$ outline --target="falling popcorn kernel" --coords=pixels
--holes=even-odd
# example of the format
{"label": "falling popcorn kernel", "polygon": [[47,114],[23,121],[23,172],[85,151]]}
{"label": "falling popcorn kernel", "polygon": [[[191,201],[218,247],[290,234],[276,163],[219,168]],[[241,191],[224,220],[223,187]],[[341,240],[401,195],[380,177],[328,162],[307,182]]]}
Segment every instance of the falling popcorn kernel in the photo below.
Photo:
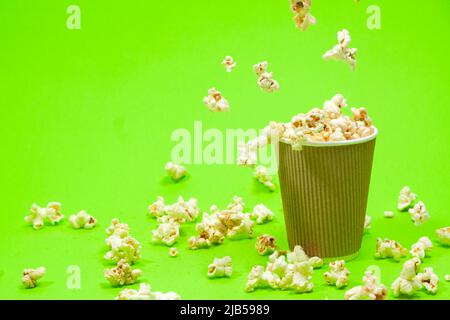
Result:
{"label": "falling popcorn kernel", "polygon": [[224,65],[226,69],[227,72],[231,72],[236,66],[236,63],[231,56],[226,56],[224,60],[222,61],[222,65]]}
{"label": "falling popcorn kernel", "polygon": [[40,267],[36,269],[25,269],[22,273],[22,283],[24,287],[28,289],[33,288],[37,286],[37,280],[38,280],[44,276],[46,270],[45,267]]}
{"label": "falling popcorn kernel", "polygon": [[356,56],[357,48],[349,48],[348,46],[351,40],[351,38],[348,30],[344,29],[338,32],[338,44],[328,51],[323,55],[323,59],[328,60],[332,59],[337,61],[341,60],[348,63],[353,70],[356,64]]}
{"label": "falling popcorn kernel", "polygon": [[253,68],[258,77],[257,83],[262,90],[266,92],[271,92],[278,91],[279,89],[279,85],[277,81],[273,79],[273,77],[272,72],[267,72],[268,63],[267,61],[263,61],[258,63],[253,66]]}
{"label": "falling popcorn kernel", "polygon": [[232,273],[232,261],[231,257],[227,256],[226,256],[222,258],[214,258],[213,263],[208,266],[208,274],[207,274],[209,278],[230,277],[231,277]]}
{"label": "falling popcorn kernel", "polygon": [[183,166],[170,162],[169,162],[165,165],[165,169],[168,175],[172,180],[177,181],[181,180],[182,178],[186,176],[187,171],[186,170]]}
{"label": "falling popcorn kernel", "polygon": [[229,104],[227,100],[222,96],[221,92],[215,89],[216,88],[212,88],[208,90],[208,96],[207,96],[203,99],[203,103],[207,106],[210,111],[215,112],[219,112],[228,111],[229,109]]}
{"label": "falling popcorn kernel", "polygon": [[312,24],[316,24],[316,19],[308,12],[310,12],[311,4],[311,0],[290,0],[292,13],[293,12],[295,14],[294,19],[296,27],[302,31],[305,31],[308,27],[308,26]]}

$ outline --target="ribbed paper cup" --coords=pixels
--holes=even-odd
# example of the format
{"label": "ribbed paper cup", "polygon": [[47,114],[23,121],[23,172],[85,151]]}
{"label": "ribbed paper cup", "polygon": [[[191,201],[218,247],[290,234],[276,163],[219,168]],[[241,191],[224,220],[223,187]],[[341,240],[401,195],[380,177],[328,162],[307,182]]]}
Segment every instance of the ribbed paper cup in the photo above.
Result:
{"label": "ribbed paper cup", "polygon": [[292,150],[291,145],[279,142],[279,175],[281,192],[288,239],[291,250],[297,245],[301,245],[308,255],[324,258],[338,258],[349,259],[357,255],[361,246],[371,174],[376,135],[378,131],[376,130],[371,136],[353,141],[306,143],[300,151]]}

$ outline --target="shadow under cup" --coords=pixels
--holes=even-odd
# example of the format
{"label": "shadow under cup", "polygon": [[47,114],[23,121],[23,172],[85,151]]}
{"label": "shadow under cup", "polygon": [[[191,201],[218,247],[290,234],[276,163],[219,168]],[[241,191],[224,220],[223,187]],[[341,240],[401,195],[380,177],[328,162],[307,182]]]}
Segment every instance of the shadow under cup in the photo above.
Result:
{"label": "shadow under cup", "polygon": [[301,151],[294,151],[289,144],[279,142],[279,160],[278,169],[285,221],[289,246],[291,250],[297,245],[301,245],[309,256],[318,256],[325,259],[336,258],[351,259],[357,255],[361,247],[374,151],[377,129],[370,137],[351,141],[328,143],[317,143],[304,145]]}

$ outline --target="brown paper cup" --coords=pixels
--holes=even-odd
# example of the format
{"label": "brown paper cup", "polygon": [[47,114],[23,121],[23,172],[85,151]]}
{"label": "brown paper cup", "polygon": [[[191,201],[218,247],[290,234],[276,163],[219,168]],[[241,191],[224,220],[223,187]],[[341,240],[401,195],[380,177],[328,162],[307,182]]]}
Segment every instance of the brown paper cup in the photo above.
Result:
{"label": "brown paper cup", "polygon": [[289,246],[291,250],[297,245],[301,245],[309,256],[318,256],[322,258],[340,258],[349,259],[357,255],[361,246],[369,187],[374,150],[377,131],[372,136],[360,140],[331,143],[320,143],[304,145],[302,151],[293,151],[290,145],[282,142],[279,143],[279,179]]}

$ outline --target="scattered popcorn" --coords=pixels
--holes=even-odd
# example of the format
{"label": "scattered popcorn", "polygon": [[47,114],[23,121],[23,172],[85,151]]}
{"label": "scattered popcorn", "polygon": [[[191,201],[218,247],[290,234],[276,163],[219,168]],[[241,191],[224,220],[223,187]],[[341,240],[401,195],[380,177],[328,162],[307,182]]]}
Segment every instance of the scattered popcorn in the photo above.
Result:
{"label": "scattered popcorn", "polygon": [[231,72],[236,66],[236,62],[234,60],[231,56],[226,56],[224,60],[222,61],[222,65],[224,65],[226,69],[227,72]]}
{"label": "scattered popcorn", "polygon": [[61,204],[58,202],[50,202],[45,208],[41,208],[35,204],[33,204],[30,210],[30,214],[25,217],[25,221],[30,224],[32,224],[34,229],[37,230],[43,227],[44,223],[48,222],[53,225],[61,221],[65,217],[61,213]]}
{"label": "scattered popcorn", "polygon": [[444,227],[436,230],[436,233],[441,243],[445,245],[450,246],[450,226],[448,227]]}
{"label": "scattered popcorn", "polygon": [[371,216],[367,215],[365,216],[364,229],[366,231],[367,231],[371,229],[371,223],[372,219]]}
{"label": "scattered popcorn", "polygon": [[346,267],[345,269],[345,261],[343,260],[338,260],[334,262],[329,263],[330,271],[325,272],[323,275],[326,282],[330,285],[334,285],[338,288],[342,288],[348,284],[349,275],[350,273]]}
{"label": "scattered popcorn", "polygon": [[214,259],[213,263],[208,266],[208,277],[210,278],[227,277],[231,277],[232,273],[232,261],[231,257],[227,256],[226,256],[222,258],[214,258]]}
{"label": "scattered popcorn", "polygon": [[401,245],[401,244],[394,240],[377,238],[376,250],[375,257],[384,259],[385,258],[392,258],[396,261],[398,261],[408,253],[407,249],[402,246]]}
{"label": "scattered popcorn", "polygon": [[367,270],[364,275],[363,279],[364,285],[357,286],[347,291],[344,296],[346,300],[385,300],[387,296],[387,289],[384,285],[379,283],[379,281],[375,275],[373,270]]}
{"label": "scattered popcorn", "polygon": [[255,168],[254,175],[254,177],[262,184],[267,187],[270,191],[274,191],[275,189],[275,184],[271,181],[273,180],[273,176],[269,175],[267,167],[260,165]]}
{"label": "scattered popcorn", "polygon": [[256,219],[256,223],[258,224],[262,224],[268,221],[272,220],[274,215],[272,211],[262,204],[257,204],[254,208],[251,214],[251,218]]}
{"label": "scattered popcorn", "polygon": [[394,212],[392,211],[384,211],[384,217],[389,218],[393,218],[394,216]]}
{"label": "scattered popcorn", "polygon": [[[275,289],[280,289],[285,290],[290,289],[298,293],[309,292],[313,289],[313,283],[311,282],[313,271],[313,263],[317,266],[322,264],[321,259],[317,257],[309,258],[300,246],[296,246],[293,252],[284,252],[274,251],[269,257],[269,261],[265,268],[262,266],[254,266],[249,274],[245,289],[248,292],[254,291],[257,288],[269,287]],[[319,265],[319,259],[321,263]]]}
{"label": "scattered popcorn", "polygon": [[181,165],[170,162],[169,162],[165,165],[165,169],[170,178],[174,180],[174,181],[178,181],[185,177],[187,172],[185,168],[182,166]]}
{"label": "scattered popcorn", "polygon": [[419,201],[414,207],[409,209],[409,212],[411,216],[411,218],[414,222],[415,225],[418,226],[422,224],[430,218],[429,214],[423,202]]}
{"label": "scattered popcorn", "polygon": [[316,24],[316,19],[310,13],[311,4],[311,0],[290,0],[291,4],[291,9],[294,14],[295,14],[294,19],[296,27],[302,31],[305,31],[308,27],[308,26],[312,24]]}
{"label": "scattered popcorn", "polygon": [[167,221],[169,222],[161,223],[159,224],[157,229],[156,230],[152,230],[152,237],[153,241],[159,243],[163,243],[169,246],[173,245],[178,239],[180,235],[179,228],[179,224],[172,220]]}
{"label": "scattered popcorn", "polygon": [[421,283],[423,287],[427,292],[427,293],[436,294],[438,290],[438,286],[439,280],[438,276],[434,273],[432,268],[430,267],[426,267],[425,269],[424,267],[424,272],[417,275],[417,278]]}
{"label": "scattered popcorn", "polygon": [[190,222],[196,220],[200,211],[197,204],[197,199],[192,198],[186,201],[180,196],[177,202],[171,205],[165,205],[163,197],[158,197],[156,202],[155,202],[148,207],[149,215],[153,216],[160,219],[159,222],[165,222],[170,219],[178,223]]}
{"label": "scattered popcorn", "polygon": [[113,268],[104,270],[104,274],[105,278],[109,281],[112,286],[120,286],[129,285],[135,283],[142,273],[140,269],[135,269],[133,270],[130,266],[126,261],[127,260],[121,259],[123,260],[118,261],[117,266]]}
{"label": "scattered popcorn", "polygon": [[279,89],[279,85],[277,81],[273,79],[273,77],[272,72],[267,72],[268,63],[267,61],[263,61],[254,65],[253,68],[255,72],[258,76],[258,78],[257,82],[261,89],[266,92],[271,92],[278,91]]}
{"label": "scattered popcorn", "polygon": [[267,234],[263,234],[257,238],[256,245],[255,245],[257,252],[261,255],[265,255],[272,254],[276,249],[276,241],[275,237],[272,236]]}
{"label": "scattered popcorn", "polygon": [[417,198],[416,194],[412,193],[409,187],[407,186],[406,186],[401,189],[398,199],[398,204],[397,206],[398,210],[403,211],[409,208]]}
{"label": "scattered popcorn", "polygon": [[40,267],[36,269],[25,269],[22,273],[22,283],[24,287],[28,289],[33,288],[37,286],[37,280],[38,280],[44,276],[46,270],[45,267]]}
{"label": "scattered popcorn", "polygon": [[446,274],[444,277],[445,281],[449,282],[450,280],[450,274]]}
{"label": "scattered popcorn", "polygon": [[426,256],[426,252],[430,251],[432,248],[432,244],[431,240],[427,237],[421,237],[418,241],[418,242],[412,245],[410,252],[412,256],[421,259],[421,260]]}
{"label": "scattered popcorn", "polygon": [[207,106],[209,110],[215,112],[219,112],[228,111],[229,109],[229,104],[227,100],[222,96],[221,92],[215,89],[216,88],[212,88],[208,90],[208,96],[207,96],[203,99],[203,103]]}
{"label": "scattered popcorn", "polygon": [[123,259],[130,264],[134,264],[140,257],[140,243],[129,234],[130,230],[128,224],[122,223],[117,219],[113,219],[110,226],[105,230],[108,236],[105,242],[110,248],[111,250],[106,253],[104,257],[107,260],[117,262]]}
{"label": "scattered popcorn", "polygon": [[349,48],[348,46],[351,40],[351,38],[348,30],[344,29],[338,32],[338,44],[324,54],[323,57],[326,60],[332,59],[337,61],[340,60],[344,61],[348,63],[353,70],[356,64],[356,58],[357,48]]}
{"label": "scattered popcorn", "polygon": [[423,286],[417,274],[420,266],[420,259],[416,258],[412,258],[404,263],[403,268],[399,277],[393,283],[391,288],[393,291],[394,296],[406,295],[411,296]]}
{"label": "scattered popcorn", "polygon": [[178,251],[176,247],[171,247],[169,250],[169,256],[174,257],[178,256]]}
{"label": "scattered popcorn", "polygon": [[69,221],[72,227],[76,229],[84,228],[85,229],[90,229],[94,227],[96,223],[96,219],[91,215],[87,214],[86,211],[83,210],[78,213],[69,217]]}
{"label": "scattered popcorn", "polygon": [[161,292],[152,292],[151,287],[147,284],[141,283],[138,290],[130,289],[123,289],[115,299],[116,300],[181,300],[180,296],[174,292],[163,293]]}
{"label": "scattered popcorn", "polygon": [[346,99],[338,93],[329,100],[325,101],[323,109],[314,108],[305,114],[301,113],[294,116],[290,122],[284,123],[271,122],[262,130],[262,134],[256,138],[245,143],[241,140],[238,144],[238,154],[237,164],[241,166],[254,166],[257,162],[257,153],[259,148],[265,147],[270,143],[279,141],[291,145],[293,150],[301,150],[304,144],[315,143],[355,140],[371,136],[377,131],[372,125],[372,120],[368,117],[366,108],[351,108],[353,117],[345,115],[340,111],[347,106]]}

